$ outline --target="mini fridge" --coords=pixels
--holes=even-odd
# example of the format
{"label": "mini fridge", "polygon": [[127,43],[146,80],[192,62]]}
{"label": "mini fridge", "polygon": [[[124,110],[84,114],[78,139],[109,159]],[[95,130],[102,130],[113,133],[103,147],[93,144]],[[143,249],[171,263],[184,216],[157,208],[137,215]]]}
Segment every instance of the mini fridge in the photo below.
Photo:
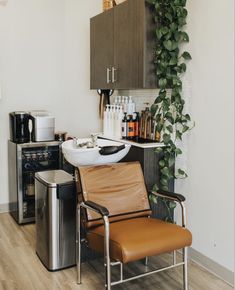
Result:
{"label": "mini fridge", "polygon": [[49,271],[54,271],[66,268],[75,265],[76,261],[76,254],[75,250],[76,246],[76,188],[72,175],[62,170],[50,170],[52,171],[37,172],[35,175],[36,222],[36,252],[41,261]]}

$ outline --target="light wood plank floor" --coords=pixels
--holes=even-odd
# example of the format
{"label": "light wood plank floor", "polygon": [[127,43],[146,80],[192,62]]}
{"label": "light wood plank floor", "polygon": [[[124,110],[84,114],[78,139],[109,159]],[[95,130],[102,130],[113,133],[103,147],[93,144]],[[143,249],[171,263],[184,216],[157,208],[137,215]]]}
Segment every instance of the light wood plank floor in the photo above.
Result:
{"label": "light wood plank floor", "polygon": [[[104,280],[102,261],[98,260],[89,264],[87,263],[83,264],[82,286],[76,285],[76,271],[75,267],[61,271],[52,273],[47,271],[41,263],[35,253],[35,227],[33,224],[22,226],[18,226],[14,221],[9,214],[0,214],[0,290],[94,290],[103,289],[103,278]],[[156,274],[134,281],[112,287],[113,290],[123,289],[132,290],[182,290],[182,283],[181,268],[176,268],[163,273]],[[192,262],[190,262],[189,267],[190,290],[233,290],[230,286]],[[125,267],[127,274],[132,274],[139,270],[144,270],[147,268],[140,263],[135,263]],[[150,262],[149,271],[153,262],[158,265],[165,265],[170,258],[170,255],[163,255],[165,256],[151,258]],[[114,270],[114,279],[118,272]]]}

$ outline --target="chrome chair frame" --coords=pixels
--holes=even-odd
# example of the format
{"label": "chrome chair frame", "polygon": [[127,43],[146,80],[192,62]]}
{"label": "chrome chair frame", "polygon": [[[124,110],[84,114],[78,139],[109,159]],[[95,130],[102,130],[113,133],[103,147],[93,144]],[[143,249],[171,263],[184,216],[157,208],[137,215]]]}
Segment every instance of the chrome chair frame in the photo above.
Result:
{"label": "chrome chair frame", "polygon": [[[93,203],[89,202],[82,202],[77,205],[76,240],[76,246],[77,276],[77,284],[81,284],[81,244],[84,240],[81,239],[81,208],[89,209],[101,215],[103,219],[105,232],[104,247],[104,257],[105,262],[104,264],[106,271],[105,270],[106,282],[105,287],[109,290],[111,290],[111,286],[127,282],[143,277],[166,270],[174,268],[179,266],[183,266],[183,289],[188,290],[188,251],[187,247],[183,249],[183,261],[177,264],[176,257],[176,251],[173,251],[173,261],[172,265],[155,270],[134,276],[126,279],[123,278],[123,265],[120,261],[110,262],[109,240],[109,236],[110,232],[109,226],[108,211],[104,214],[100,208],[104,209],[103,207]],[[181,207],[182,219],[182,227],[186,227],[186,209],[184,201],[186,199],[182,196],[174,193],[161,191],[159,192],[150,192],[156,196],[163,197],[174,201],[179,203]],[[120,281],[111,282],[111,266],[115,266],[120,264]],[[145,265],[147,265],[148,257],[145,257]]]}

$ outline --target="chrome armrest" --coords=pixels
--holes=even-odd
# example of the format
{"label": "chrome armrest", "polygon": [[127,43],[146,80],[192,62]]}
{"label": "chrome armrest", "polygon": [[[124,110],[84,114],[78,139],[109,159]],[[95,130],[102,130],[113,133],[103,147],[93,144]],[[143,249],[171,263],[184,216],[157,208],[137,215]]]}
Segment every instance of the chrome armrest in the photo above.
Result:
{"label": "chrome armrest", "polygon": [[181,207],[182,219],[182,227],[186,227],[186,209],[184,201],[185,201],[185,197],[183,195],[167,191],[159,190],[157,191],[150,191],[150,194],[154,194],[153,195],[169,199],[179,203]]}
{"label": "chrome armrest", "polygon": [[77,204],[76,219],[76,241],[77,247],[76,245],[77,275],[77,283],[81,285],[81,242],[83,241],[81,238],[81,207],[84,208],[88,209],[97,213],[101,215],[103,219],[105,232],[104,246],[107,268],[108,266],[110,270],[110,261],[109,240],[110,232],[109,225],[109,221],[108,217],[109,213],[108,209],[98,204],[91,201],[85,201],[87,202],[82,202]]}
{"label": "chrome armrest", "polygon": [[108,209],[94,202],[90,201],[86,201],[82,203],[81,206],[94,211],[98,213],[103,217],[104,216],[108,216],[109,214],[109,213]]}
{"label": "chrome armrest", "polygon": [[[108,209],[102,206],[91,201],[88,201],[84,202],[78,203],[77,208],[77,233],[78,234],[77,241],[80,241],[81,238],[80,235],[80,225],[79,228],[78,230],[78,224],[79,226],[80,224],[80,213],[81,207],[91,210],[101,215],[103,219],[104,225],[105,234],[104,245],[105,254],[106,260],[106,264],[109,269],[110,269],[110,257],[109,240],[110,234],[109,219],[108,217],[109,213]],[[78,251],[80,252],[81,250],[80,246],[80,242],[79,243],[79,247]],[[80,278],[77,280],[80,281]],[[110,280],[110,276],[108,279]]]}

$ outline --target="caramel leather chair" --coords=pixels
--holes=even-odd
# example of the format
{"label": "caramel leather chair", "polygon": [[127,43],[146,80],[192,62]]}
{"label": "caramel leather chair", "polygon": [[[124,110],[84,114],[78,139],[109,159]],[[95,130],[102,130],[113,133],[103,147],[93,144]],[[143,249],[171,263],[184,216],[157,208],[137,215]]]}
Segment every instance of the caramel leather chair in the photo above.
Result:
{"label": "caramel leather chair", "polygon": [[[76,173],[79,197],[77,217],[77,283],[81,284],[81,243],[85,239],[81,239],[80,226],[85,224],[86,232],[86,236],[85,240],[88,246],[92,249],[99,252],[104,253],[106,274],[106,283],[105,287],[110,290],[112,286],[165,270],[179,266],[183,266],[184,286],[184,290],[188,290],[187,255],[187,247],[191,245],[192,239],[191,233],[186,229],[185,214],[184,197],[178,194],[161,191],[152,193],[158,196],[165,197],[180,203],[182,210],[182,226],[169,223],[156,219],[150,217],[151,211],[147,192],[141,167],[138,162],[132,162],[128,163],[120,163],[98,166],[91,166],[79,168]],[[173,252],[173,264],[167,267],[159,269],[126,279],[123,278],[123,264],[145,258],[147,263],[147,257],[169,252]],[[120,264],[120,281],[111,282],[111,266]],[[176,263],[176,251],[183,248],[183,262]]]}

